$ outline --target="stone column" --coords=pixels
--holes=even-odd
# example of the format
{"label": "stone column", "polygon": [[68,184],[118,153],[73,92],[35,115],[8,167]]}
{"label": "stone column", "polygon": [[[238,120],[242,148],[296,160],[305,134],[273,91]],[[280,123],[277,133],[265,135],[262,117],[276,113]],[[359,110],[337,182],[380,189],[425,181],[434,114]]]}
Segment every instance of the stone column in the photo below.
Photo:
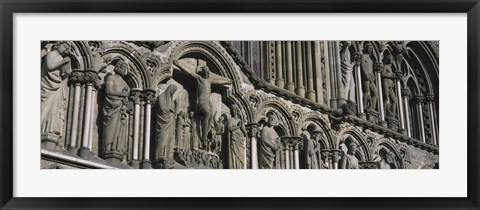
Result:
{"label": "stone column", "polygon": [[423,95],[417,95],[415,99],[416,99],[417,110],[419,117],[419,129],[418,127],[420,134],[420,140],[424,143],[426,143],[424,122],[423,119],[423,105],[424,99],[425,99]]}
{"label": "stone column", "polygon": [[251,140],[251,163],[251,168],[254,169],[258,169],[258,155],[257,142],[256,135],[257,137],[258,127],[259,125],[256,123],[250,123],[246,125],[249,130],[249,136]]}
{"label": "stone column", "polygon": [[328,69],[330,80],[330,90],[331,94],[330,101],[330,107],[336,109],[338,106],[337,102],[338,96],[338,91],[337,76],[335,60],[336,56],[332,45],[336,44],[335,43],[334,41],[328,41],[327,44],[328,54],[327,52],[328,56],[329,69]]}
{"label": "stone column", "polygon": [[314,56],[315,72],[316,78],[315,76],[316,82],[316,88],[317,102],[320,104],[324,104],[323,87],[323,82],[322,71],[324,71],[324,69],[321,69],[321,49],[320,43],[319,41],[315,41],[314,44]]}
{"label": "stone column", "polygon": [[74,153],[76,149],[78,125],[79,115],[80,103],[80,99],[81,85],[84,81],[83,71],[75,70],[74,70],[70,76],[69,78],[69,82],[72,86],[73,84],[74,92],[73,111],[70,138],[70,142],[67,149],[69,152]]}
{"label": "stone column", "polygon": [[305,97],[305,91],[303,73],[303,66],[302,47],[302,43],[301,41],[297,41],[296,44],[296,56],[297,78],[296,84],[295,93],[301,97]]}
{"label": "stone column", "polygon": [[339,107],[346,103],[346,99],[342,97],[346,96],[345,95],[345,87],[343,86],[342,77],[342,72],[340,54],[340,43],[339,41],[335,41],[332,49],[335,56],[335,60],[334,63],[336,68],[337,96],[337,107]]}
{"label": "stone column", "polygon": [[92,70],[86,70],[85,69],[84,74],[86,89],[86,93],[84,113],[84,119],[83,132],[82,145],[80,149],[78,151],[78,156],[86,158],[90,158],[92,154],[89,147],[89,139],[91,130],[90,129],[90,125],[92,118],[91,114],[93,113],[91,112],[92,106],[92,91],[94,85],[97,84],[98,76],[96,71]]}
{"label": "stone column", "polygon": [[287,80],[286,89],[292,92],[294,92],[295,85],[293,79],[293,64],[292,57],[293,59],[292,48],[292,43],[291,41],[287,41],[286,44],[286,59],[287,63],[286,67],[287,75]]}
{"label": "stone column", "polygon": [[144,156],[140,166],[141,169],[151,169],[150,152],[150,135],[151,129],[150,131],[151,125],[151,104],[154,102],[155,98],[155,90],[151,89],[145,89],[142,94],[142,99],[144,100],[145,106],[144,127],[144,150],[143,154]]}
{"label": "stone column", "polygon": [[281,137],[281,141],[283,148],[285,156],[285,169],[290,169],[291,165],[290,164],[290,154],[291,138],[289,137]]}
{"label": "stone column", "polygon": [[396,76],[395,82],[396,84],[396,91],[397,99],[399,107],[399,115],[400,125],[399,132],[404,135],[407,135],[407,132],[405,124],[405,117],[403,103],[400,102],[402,101],[401,84],[402,73],[401,71],[397,71],[395,72]]}
{"label": "stone column", "polygon": [[94,115],[95,108],[94,110],[97,100],[97,91],[100,87],[100,85],[98,82],[99,80],[97,79],[97,84],[94,84],[92,91],[92,95],[91,106],[92,106],[90,115],[91,117],[89,128],[89,143],[88,148],[89,146],[90,151],[92,151],[93,143],[93,130],[95,122]]}
{"label": "stone column", "polygon": [[300,169],[300,164],[299,151],[301,147],[302,149],[302,138],[300,137],[292,137],[291,139],[292,149],[293,147],[294,159],[294,169]]}
{"label": "stone column", "polygon": [[428,93],[426,97],[429,108],[429,112],[431,120],[432,132],[432,137],[433,139],[432,144],[436,146],[438,145],[437,133],[436,129],[436,125],[435,120],[436,116],[434,114],[434,94],[432,93]]}
{"label": "stone column", "polygon": [[380,115],[380,119],[379,121],[381,126],[386,127],[387,127],[387,123],[385,121],[385,108],[383,105],[383,94],[382,78],[381,74],[380,74],[383,67],[383,63],[379,61],[375,61],[375,62],[373,65],[373,70],[375,71],[375,75],[377,78],[377,86],[378,96]]}
{"label": "stone column", "polygon": [[134,88],[130,90],[130,95],[129,99],[133,102],[134,106],[134,113],[133,128],[132,159],[129,164],[134,168],[137,169],[140,167],[139,164],[139,160],[138,156],[139,152],[139,133],[140,127],[141,97],[141,93],[142,93],[141,89],[137,88]]}
{"label": "stone column", "polygon": [[322,70],[325,71],[325,76],[326,90],[327,98],[326,96],[327,101],[324,102],[329,106],[332,107],[334,106],[331,103],[331,99],[333,98],[332,93],[331,86],[330,71],[330,67],[329,60],[330,62],[329,55],[329,47],[328,41],[324,41],[324,58],[325,68]]}
{"label": "stone column", "polygon": [[409,101],[410,97],[410,93],[409,89],[405,88],[402,88],[401,91],[403,99],[403,101],[405,109],[404,111],[405,115],[405,121],[407,132],[407,136],[412,137],[412,130],[410,122],[411,117],[410,114]]}
{"label": "stone column", "polygon": [[361,75],[361,67],[360,67],[362,60],[362,54],[361,52],[357,52],[354,54],[355,66],[354,64],[355,76],[355,80],[356,86],[355,90],[356,92],[358,108],[358,112],[357,114],[361,119],[366,120],[366,116],[364,112],[363,97],[363,93]]}
{"label": "stone column", "polygon": [[305,41],[306,52],[307,56],[306,54],[307,61],[306,59],[307,65],[307,98],[310,100],[315,102],[316,100],[314,86],[313,66],[312,55],[312,43],[311,41],[307,41],[306,43]]}
{"label": "stone column", "polygon": [[340,150],[336,149],[334,150],[332,150],[332,155],[333,169],[338,169],[338,164],[341,157],[340,156]]}
{"label": "stone column", "polygon": [[276,58],[277,74],[275,82],[277,86],[283,89],[285,84],[283,77],[283,67],[282,63],[283,59],[282,52],[282,42],[280,41],[276,41]]}

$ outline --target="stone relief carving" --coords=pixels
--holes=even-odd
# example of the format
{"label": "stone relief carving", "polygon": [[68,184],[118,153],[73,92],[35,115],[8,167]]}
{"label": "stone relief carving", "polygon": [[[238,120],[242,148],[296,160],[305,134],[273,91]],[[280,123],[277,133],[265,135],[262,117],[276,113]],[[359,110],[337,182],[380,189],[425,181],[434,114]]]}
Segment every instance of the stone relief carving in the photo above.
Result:
{"label": "stone relief carving", "polygon": [[381,72],[383,88],[384,96],[383,94],[384,100],[384,106],[385,112],[387,117],[392,118],[396,118],[398,117],[397,104],[397,98],[395,92],[395,85],[394,78],[395,80],[395,75],[393,71],[392,65],[394,61],[394,57],[391,55],[389,55],[385,58],[383,68]]}
{"label": "stone relief carving", "polygon": [[46,53],[42,60],[41,75],[41,123],[42,141],[51,142],[55,146],[64,134],[64,130],[66,115],[65,113],[67,101],[66,79],[72,71],[71,60],[68,56],[72,53],[70,45],[66,42],[58,42],[54,43],[50,52]]}
{"label": "stone relief carving", "polygon": [[244,123],[239,117],[240,110],[238,106],[234,105],[232,107],[232,116],[228,122],[228,126],[230,133],[230,151],[229,164],[230,168],[237,169],[245,168],[246,164],[245,160],[246,142],[247,132]]}
{"label": "stone relief carving", "polygon": [[[355,154],[357,150],[357,145],[354,141],[350,141],[347,146],[348,146],[348,150],[345,155],[343,155],[340,161],[340,165],[339,168],[342,169],[359,169],[359,162],[357,158],[356,159]],[[352,137],[348,137],[346,138],[350,138]]]}
{"label": "stone relief carving", "polygon": [[276,126],[278,122],[278,118],[274,113],[270,112],[267,116],[266,126],[263,127],[261,131],[261,138],[259,144],[259,169],[275,169],[278,162],[277,152],[280,150],[280,139],[277,132],[275,131],[274,126]]}
{"label": "stone relief carving", "polygon": [[176,121],[177,115],[176,108],[176,104],[174,100],[174,95],[177,90],[177,86],[174,84],[170,84],[163,93],[158,96],[156,102],[156,140],[155,151],[154,156],[155,160],[162,158],[173,158],[173,150],[175,145],[176,135]]}
{"label": "stone relief carving", "polygon": [[108,75],[105,80],[105,94],[103,112],[103,119],[104,133],[103,137],[104,141],[104,147],[105,155],[112,153],[116,153],[122,156],[127,153],[128,131],[128,114],[127,112],[130,106],[128,105],[129,101],[128,99],[130,91],[130,88],[122,77],[127,75],[128,69],[128,64],[124,61],[118,60],[115,64],[114,74]]}
{"label": "stone relief carving", "polygon": [[341,67],[342,73],[342,81],[344,88],[345,93],[343,97],[345,100],[355,102],[355,82],[353,78],[353,64],[351,58],[351,54],[349,48],[351,44],[351,42],[347,41],[341,41],[340,44]]}
{"label": "stone relief carving", "polygon": [[360,66],[362,74],[363,84],[363,98],[364,106],[366,110],[377,110],[377,102],[378,92],[375,80],[374,67],[374,62],[371,57],[373,52],[373,45],[369,42],[364,42],[364,49],[363,54],[361,57],[361,64]]}

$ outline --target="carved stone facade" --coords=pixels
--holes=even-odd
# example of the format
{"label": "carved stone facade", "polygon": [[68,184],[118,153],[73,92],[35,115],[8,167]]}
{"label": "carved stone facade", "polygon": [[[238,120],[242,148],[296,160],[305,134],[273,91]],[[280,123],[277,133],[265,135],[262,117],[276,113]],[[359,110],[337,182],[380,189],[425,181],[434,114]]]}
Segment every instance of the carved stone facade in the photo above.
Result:
{"label": "carved stone facade", "polygon": [[438,105],[438,44],[431,41],[269,41],[261,42],[191,41],[43,41],[42,46],[42,93],[41,146],[42,168],[49,169],[78,168],[165,169],[199,168],[224,169],[418,169],[439,167]]}

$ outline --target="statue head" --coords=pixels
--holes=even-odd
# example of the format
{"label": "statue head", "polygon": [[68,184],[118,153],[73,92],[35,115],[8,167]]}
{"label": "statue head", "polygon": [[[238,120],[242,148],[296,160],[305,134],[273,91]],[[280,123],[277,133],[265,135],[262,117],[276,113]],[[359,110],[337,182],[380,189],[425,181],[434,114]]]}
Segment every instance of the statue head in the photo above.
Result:
{"label": "statue head", "polygon": [[173,84],[170,84],[165,91],[167,94],[173,95],[177,90],[177,86]]}
{"label": "statue head", "polygon": [[373,50],[373,46],[371,42],[364,42],[363,46],[364,50],[364,53],[367,54],[372,54]]}
{"label": "statue head", "polygon": [[192,118],[194,118],[194,114],[196,114],[192,111],[189,112],[189,117]]}
{"label": "statue head", "polygon": [[56,50],[58,51],[60,55],[64,56],[68,55],[71,50],[71,47],[68,42],[63,41],[59,41],[59,42],[54,43],[52,47],[52,50]]}
{"label": "statue head", "polygon": [[278,119],[276,115],[272,112],[271,112],[267,114],[267,118],[268,120],[267,122],[269,126],[276,126],[278,123]]}
{"label": "statue head", "polygon": [[201,68],[199,74],[201,76],[206,79],[209,78],[210,72],[210,70],[208,66],[204,66],[202,67]]}
{"label": "statue head", "polygon": [[118,60],[115,64],[114,72],[123,76],[126,76],[128,72],[128,66],[127,62],[126,62],[122,60]]}
{"label": "statue head", "polygon": [[387,55],[389,56],[386,56],[384,61],[386,65],[387,64],[392,64],[394,60],[394,57],[391,55]]}
{"label": "statue head", "polygon": [[319,141],[321,138],[323,134],[323,130],[317,125],[314,125],[314,127],[312,131],[312,137],[315,141]]}
{"label": "statue head", "polygon": [[341,41],[340,44],[341,48],[343,49],[347,48],[351,45],[351,41]]}
{"label": "statue head", "polygon": [[238,106],[237,105],[233,105],[232,108],[232,115],[233,117],[238,116],[239,116],[240,112],[240,110]]}
{"label": "statue head", "polygon": [[355,142],[351,141],[348,145],[348,154],[353,155],[356,153],[357,149],[357,144]]}

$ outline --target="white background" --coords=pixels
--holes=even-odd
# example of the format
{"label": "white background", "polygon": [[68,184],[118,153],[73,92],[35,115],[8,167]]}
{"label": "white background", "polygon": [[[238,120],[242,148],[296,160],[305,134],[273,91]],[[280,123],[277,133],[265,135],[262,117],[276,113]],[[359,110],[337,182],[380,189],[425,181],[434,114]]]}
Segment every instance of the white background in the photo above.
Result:
{"label": "white background", "polygon": [[[406,196],[411,197],[466,197],[467,183],[467,143],[467,14],[189,14],[14,14],[14,191],[14,196],[23,197],[80,197],[84,196],[101,197],[151,197],[226,196],[349,197],[353,196],[372,197]],[[40,90],[40,40],[66,40],[74,40],[440,40],[440,170],[40,170]]]}

